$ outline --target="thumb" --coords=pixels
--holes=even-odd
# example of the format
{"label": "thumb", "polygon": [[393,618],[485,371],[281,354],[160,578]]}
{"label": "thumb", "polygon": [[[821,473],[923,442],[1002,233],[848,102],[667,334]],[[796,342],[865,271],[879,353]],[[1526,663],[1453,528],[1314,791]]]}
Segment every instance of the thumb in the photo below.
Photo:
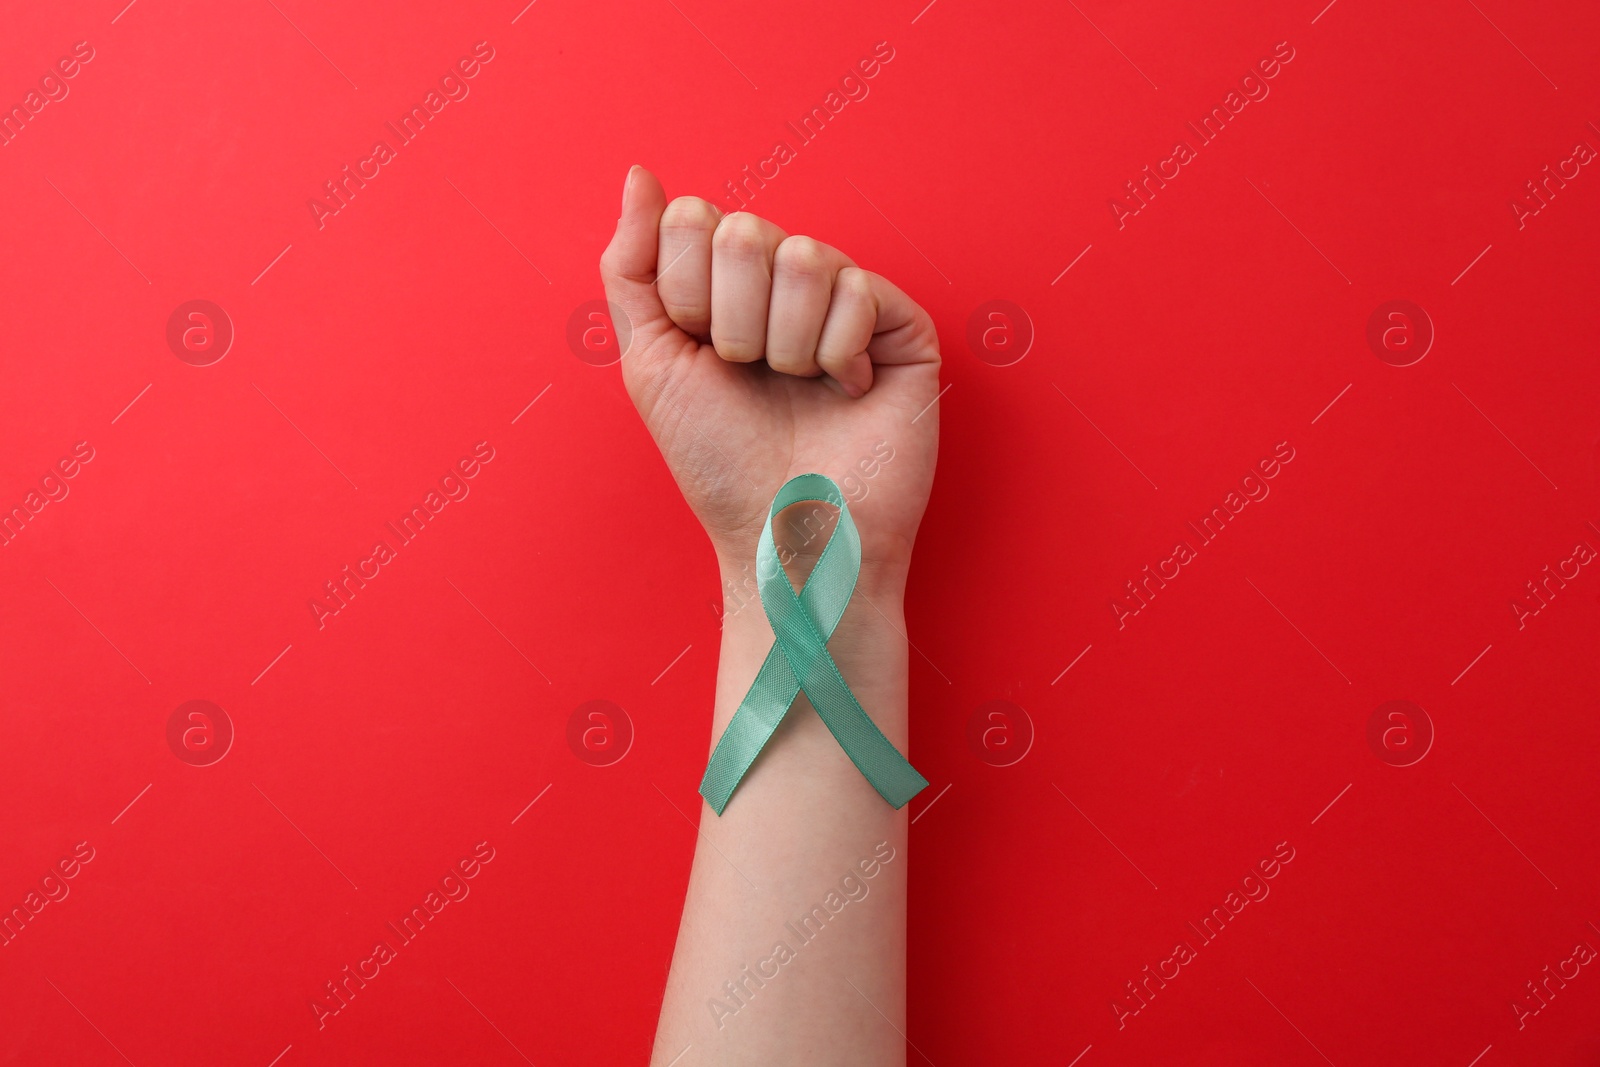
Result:
{"label": "thumb", "polygon": [[665,191],[652,172],[637,164],[630,169],[624,187],[621,214],[614,234],[600,261],[600,271],[622,355],[636,359],[651,350],[664,335],[677,329],[665,310],[656,287],[660,221],[666,205]]}

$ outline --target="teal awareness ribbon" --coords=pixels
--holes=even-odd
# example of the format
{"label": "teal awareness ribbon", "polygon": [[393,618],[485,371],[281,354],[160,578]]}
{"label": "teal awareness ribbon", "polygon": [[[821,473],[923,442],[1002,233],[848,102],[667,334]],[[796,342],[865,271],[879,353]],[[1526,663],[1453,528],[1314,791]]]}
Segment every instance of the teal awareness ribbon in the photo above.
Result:
{"label": "teal awareness ribbon", "polygon": [[[861,564],[860,536],[837,484],[825,475],[810,473],[791,478],[776,493],[758,544],[757,575],[762,604],[776,637],[755,679],[713,750],[699,791],[718,816],[802,690],[850,759],[881,796],[898,810],[929,784],[874,724],[853,695],[826,646],[853,595]],[[811,501],[833,504],[839,511],[839,521],[797,597],[779,560],[772,532],[773,518],[790,505]]]}

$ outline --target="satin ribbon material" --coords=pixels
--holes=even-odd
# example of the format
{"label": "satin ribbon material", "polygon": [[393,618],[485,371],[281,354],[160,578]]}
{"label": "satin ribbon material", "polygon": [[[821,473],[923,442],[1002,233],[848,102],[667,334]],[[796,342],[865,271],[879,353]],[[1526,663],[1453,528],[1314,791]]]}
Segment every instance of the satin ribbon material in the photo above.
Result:
{"label": "satin ribbon material", "polygon": [[[801,690],[859,771],[885,800],[898,810],[929,784],[870,720],[840,673],[826,645],[853,596],[861,565],[860,537],[840,489],[829,477],[811,472],[791,479],[777,491],[758,544],[757,575],[761,601],[776,638],[751,686],[714,749],[699,791],[719,816]],[[797,597],[785,573],[772,536],[772,521],[784,508],[807,500],[831,504],[839,509],[839,521]]]}

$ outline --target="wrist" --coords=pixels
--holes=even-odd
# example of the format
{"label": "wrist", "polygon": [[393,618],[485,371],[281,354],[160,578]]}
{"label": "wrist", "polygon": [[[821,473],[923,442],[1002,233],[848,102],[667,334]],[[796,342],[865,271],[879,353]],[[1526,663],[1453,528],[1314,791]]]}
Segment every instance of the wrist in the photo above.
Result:
{"label": "wrist", "polygon": [[[794,587],[798,591],[835,534],[839,512],[830,506],[819,505],[808,512],[802,511],[805,501],[781,512],[770,525],[777,557]],[[911,538],[881,534],[870,544],[863,543],[864,550],[855,588],[880,605],[887,601],[902,602],[913,548]],[[738,611],[745,602],[759,601],[759,582],[756,561],[760,532],[757,527],[735,536],[712,536],[727,613]]]}
{"label": "wrist", "polygon": [[[859,581],[834,631],[827,638],[827,650],[862,706],[897,745],[903,745],[908,646],[903,605],[904,580],[878,574],[872,581]],[[730,717],[774,644],[775,636],[764,610],[751,566],[748,573],[737,567],[724,571],[725,611],[722,618],[718,695],[715,719],[720,727]],[[794,585],[799,586],[800,576],[789,572]]]}
{"label": "wrist", "polygon": [[[884,651],[906,644],[902,585],[887,589],[858,582],[843,614],[827,641],[829,649],[839,658],[841,653],[855,650]],[[721,618],[722,644],[757,645],[763,651],[773,643],[774,635],[757,587],[742,575],[737,579],[725,575],[723,582],[724,609]]]}
{"label": "wrist", "polygon": [[[900,631],[904,632],[903,613],[907,569],[902,566],[863,561],[855,585],[851,603],[840,623],[840,634],[853,614],[863,610],[877,618],[879,612],[888,617]],[[761,599],[760,583],[754,558],[736,561],[718,554],[718,567],[722,608],[720,614],[725,632],[733,622],[749,623],[753,620],[770,636]],[[814,558],[790,561],[785,568],[791,587],[799,593],[815,562]]]}

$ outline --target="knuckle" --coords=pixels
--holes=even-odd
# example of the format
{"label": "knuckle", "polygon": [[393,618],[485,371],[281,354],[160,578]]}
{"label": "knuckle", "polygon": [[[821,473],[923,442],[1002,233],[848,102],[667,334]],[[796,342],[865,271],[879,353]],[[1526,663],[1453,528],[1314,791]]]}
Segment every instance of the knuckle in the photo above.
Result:
{"label": "knuckle", "polygon": [[828,276],[831,257],[827,246],[808,236],[799,235],[786,238],[779,245],[775,254],[775,270],[801,278],[824,278]]}
{"label": "knuckle", "polygon": [[840,347],[824,344],[819,346],[815,356],[816,361],[819,367],[831,373],[847,366],[854,354],[844,351]]}
{"label": "knuckle", "polygon": [[722,217],[713,235],[714,252],[742,257],[763,254],[765,249],[765,223],[758,217],[743,211]]}
{"label": "knuckle", "polygon": [[804,347],[804,339],[793,336],[780,334],[769,336],[767,340],[766,360],[775,368],[791,373],[797,373],[800,369],[816,365],[814,351]]}
{"label": "knuckle", "polygon": [[680,327],[695,333],[700,332],[710,320],[710,313],[708,305],[700,301],[680,299],[670,299],[663,295],[663,306],[669,318]]}
{"label": "knuckle", "polygon": [[760,326],[744,321],[741,317],[721,314],[714,304],[708,329],[714,346],[720,356],[727,360],[746,362],[761,358],[766,347],[766,338]]}
{"label": "knuckle", "polygon": [[609,282],[614,279],[623,277],[623,256],[614,240],[602,253],[599,260],[599,267],[603,281]]}
{"label": "knuckle", "polygon": [[659,226],[664,231],[706,232],[712,230],[720,219],[720,212],[706,200],[693,196],[681,196],[668,203]]}
{"label": "knuckle", "polygon": [[870,303],[872,290],[870,275],[866,270],[856,267],[847,267],[840,271],[835,283],[836,294],[861,303]]}
{"label": "knuckle", "polygon": [[852,376],[851,369],[862,353],[838,349],[829,351],[818,350],[817,363],[820,371],[841,380]]}

